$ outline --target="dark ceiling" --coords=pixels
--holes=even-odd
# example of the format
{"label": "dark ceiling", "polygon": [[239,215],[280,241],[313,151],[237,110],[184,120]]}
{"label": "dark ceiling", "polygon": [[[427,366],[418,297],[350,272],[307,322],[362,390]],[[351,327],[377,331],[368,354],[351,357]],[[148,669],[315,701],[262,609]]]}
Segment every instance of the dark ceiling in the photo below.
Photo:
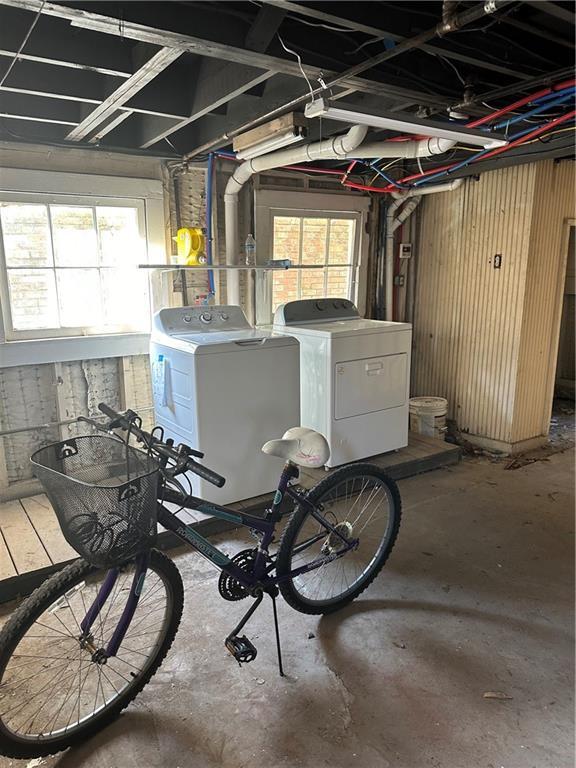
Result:
{"label": "dark ceiling", "polygon": [[[469,114],[477,115],[574,74],[574,7],[572,2],[511,2],[463,28],[396,55],[394,47],[441,22],[443,9],[442,2],[287,2],[280,0],[241,2],[127,2],[43,3],[39,0],[0,0],[0,139],[87,144],[145,150],[162,155],[197,153],[229,145],[231,135],[297,97],[305,97],[308,88],[297,57],[313,86],[387,51],[390,58],[343,80],[331,89],[331,95],[376,111],[404,111],[422,114],[442,113],[458,105]],[[447,3],[459,14],[484,3]]]}

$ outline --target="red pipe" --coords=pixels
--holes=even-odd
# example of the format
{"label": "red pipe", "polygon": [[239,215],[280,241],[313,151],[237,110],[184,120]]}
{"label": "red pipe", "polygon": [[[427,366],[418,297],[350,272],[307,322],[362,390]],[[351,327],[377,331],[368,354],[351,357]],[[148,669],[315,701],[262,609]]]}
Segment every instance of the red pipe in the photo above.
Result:
{"label": "red pipe", "polygon": [[538,98],[548,95],[556,91],[575,85],[576,79],[571,79],[542,90],[520,99],[515,102],[488,115],[466,124],[466,127],[471,128],[484,124],[519,107],[523,106]]}
{"label": "red pipe", "polygon": [[[560,117],[548,122],[516,140],[506,145],[499,147],[480,157],[471,161],[484,160],[504,152],[514,147],[522,144],[557,126],[576,116],[576,109]],[[393,185],[389,185],[385,187],[376,187],[356,184],[352,182],[343,182],[344,186],[365,191],[369,191],[381,193],[389,193],[393,191],[397,191],[397,187]],[[421,174],[413,174],[402,179],[397,183],[404,183],[415,179],[419,179],[451,168],[458,163],[453,163],[448,165],[437,167]]]}
{"label": "red pipe", "polygon": [[[479,126],[526,104],[535,99],[565,88],[576,85],[576,79],[570,79],[541,90],[520,99],[486,116],[465,124],[465,127],[471,128]],[[352,160],[345,172],[332,169],[295,165],[283,167],[287,170],[337,176],[341,177],[344,186],[363,191],[388,192],[395,191],[399,188],[393,184],[386,187],[375,187],[347,181],[347,177],[355,166],[357,161]],[[399,180],[398,184],[424,177],[445,170],[449,170],[454,164],[437,167],[421,174],[414,174]],[[415,136],[396,136],[388,140],[393,141],[399,141],[415,140]],[[539,131],[528,134],[519,141],[520,144],[543,131]],[[239,158],[233,158],[226,154],[215,152],[217,156],[233,159],[240,162]],[[512,146],[516,146],[516,141],[499,149],[504,151]],[[544,130],[556,124],[556,120],[543,126]],[[489,158],[498,152],[494,152],[484,155],[481,159]]]}

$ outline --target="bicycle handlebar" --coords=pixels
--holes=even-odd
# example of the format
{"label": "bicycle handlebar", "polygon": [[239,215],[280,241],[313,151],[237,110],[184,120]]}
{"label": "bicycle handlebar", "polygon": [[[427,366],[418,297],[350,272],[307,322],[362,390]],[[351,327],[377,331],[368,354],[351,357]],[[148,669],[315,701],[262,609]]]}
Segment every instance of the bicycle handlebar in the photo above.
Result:
{"label": "bicycle handlebar", "polygon": [[194,461],[191,455],[202,458],[204,454],[182,444],[179,449],[173,448],[139,427],[134,421],[139,418],[134,411],[128,410],[123,414],[119,413],[104,403],[100,403],[97,408],[111,420],[108,429],[120,428],[126,431],[130,430],[140,442],[144,443],[161,456],[174,460],[182,467],[182,471],[191,471],[203,479],[218,487],[222,487],[225,483],[225,478],[212,470]]}

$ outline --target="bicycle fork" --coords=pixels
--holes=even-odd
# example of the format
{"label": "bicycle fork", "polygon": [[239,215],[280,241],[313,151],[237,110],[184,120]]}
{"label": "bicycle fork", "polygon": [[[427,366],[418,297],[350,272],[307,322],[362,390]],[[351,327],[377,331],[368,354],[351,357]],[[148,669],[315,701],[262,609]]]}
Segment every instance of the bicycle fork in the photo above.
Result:
{"label": "bicycle fork", "polygon": [[93,663],[105,664],[107,659],[116,655],[125,636],[138,605],[150,559],[149,551],[137,555],[135,563],[135,571],[127,600],[121,615],[109,641],[105,647],[97,648],[91,632],[92,627],[113,591],[116,585],[119,574],[119,568],[109,570],[99,590],[97,595],[80,624],[82,633],[80,640],[81,646],[91,652]]}

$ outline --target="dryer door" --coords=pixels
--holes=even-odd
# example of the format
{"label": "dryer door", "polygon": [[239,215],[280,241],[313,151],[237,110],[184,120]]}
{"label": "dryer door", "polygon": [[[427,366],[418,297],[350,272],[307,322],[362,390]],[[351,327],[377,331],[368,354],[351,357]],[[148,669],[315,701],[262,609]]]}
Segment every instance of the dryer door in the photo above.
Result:
{"label": "dryer door", "polygon": [[407,354],[402,353],[337,363],[334,370],[335,384],[335,411],[334,416],[336,420],[384,410],[405,405],[406,401],[408,360]]}

